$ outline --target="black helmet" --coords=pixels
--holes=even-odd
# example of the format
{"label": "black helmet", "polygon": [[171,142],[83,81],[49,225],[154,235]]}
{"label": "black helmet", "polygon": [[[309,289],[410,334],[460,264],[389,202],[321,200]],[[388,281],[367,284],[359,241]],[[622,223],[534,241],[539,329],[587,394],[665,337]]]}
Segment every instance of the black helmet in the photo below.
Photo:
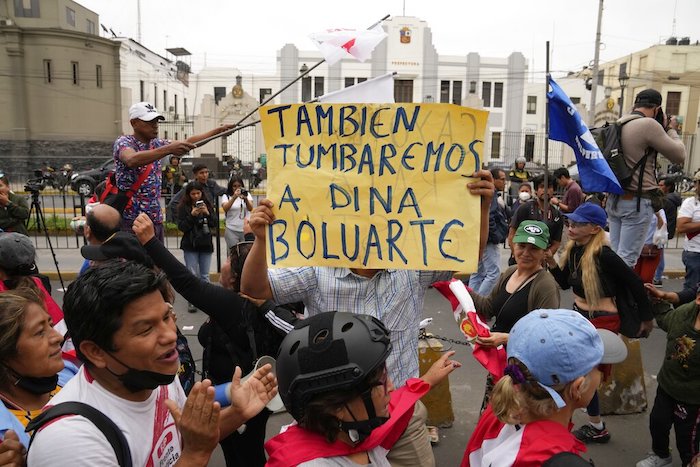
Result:
{"label": "black helmet", "polygon": [[300,420],[304,413],[304,407],[313,396],[331,391],[355,388],[362,389],[359,384],[385,361],[391,350],[389,331],[380,320],[371,316],[344,312],[325,312],[299,321],[291,332],[283,339],[277,359],[277,374],[279,394],[286,408],[296,420]]}

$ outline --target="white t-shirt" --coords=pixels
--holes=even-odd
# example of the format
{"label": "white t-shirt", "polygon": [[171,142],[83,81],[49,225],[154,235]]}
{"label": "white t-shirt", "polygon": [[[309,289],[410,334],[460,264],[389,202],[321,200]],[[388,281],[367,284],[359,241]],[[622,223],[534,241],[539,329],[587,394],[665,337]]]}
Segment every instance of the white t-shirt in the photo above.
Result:
{"label": "white t-shirt", "polygon": [[[693,196],[685,199],[682,203],[677,216],[678,219],[683,218],[690,218],[691,222],[700,222],[700,202],[696,196]],[[700,233],[691,233],[686,235],[684,246],[685,251],[700,253]]]}
{"label": "white t-shirt", "polygon": [[[240,197],[236,197],[230,209],[226,212],[225,225],[227,229],[238,232],[243,232],[244,228],[244,219],[248,219],[250,217],[250,213],[247,208],[245,202]],[[221,204],[228,201],[231,198],[225,194],[221,196]],[[248,199],[252,204],[253,200],[252,196],[248,194]]]}
{"label": "white t-shirt", "polygon": [[[175,401],[180,408],[184,406],[186,396],[177,377],[170,385],[157,388],[146,401],[140,402],[127,401],[108,391],[95,381],[83,365],[76,377],[72,378],[60,392],[51,400],[50,405],[68,401],[81,401],[99,410],[110,418],[123,432],[129,445],[134,466],[149,466],[166,467],[175,464],[181,454],[182,442],[171,415],[165,404],[166,398]],[[66,416],[43,427],[36,435],[29,451],[27,464],[35,466],[56,465],[76,467],[83,466],[118,466],[114,451],[105,437],[93,423],[81,416]]]}

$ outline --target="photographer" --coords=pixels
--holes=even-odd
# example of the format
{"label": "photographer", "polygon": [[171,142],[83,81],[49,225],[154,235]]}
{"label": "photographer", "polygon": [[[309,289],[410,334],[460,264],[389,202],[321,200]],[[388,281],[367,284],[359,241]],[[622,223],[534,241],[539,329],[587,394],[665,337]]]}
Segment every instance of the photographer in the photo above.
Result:
{"label": "photographer", "polygon": [[244,235],[244,227],[246,222],[249,218],[253,207],[252,203],[253,199],[248,191],[244,188],[242,177],[233,175],[229,180],[226,193],[221,198],[221,204],[226,216],[225,219],[225,236],[226,244],[228,249],[245,240]]}
{"label": "photographer", "polygon": [[[211,230],[215,229],[216,219],[213,206],[209,200],[203,193],[204,186],[195,181],[188,184],[184,190],[184,194],[178,206],[177,224],[179,230],[183,232],[180,247],[184,252],[185,264],[193,273],[205,281],[209,281],[209,272],[213,250],[212,235]],[[196,308],[191,303],[187,311],[196,312]]]}
{"label": "photographer", "polygon": [[0,176],[0,229],[7,232],[15,232],[27,235],[29,234],[25,225],[25,221],[29,218],[29,209],[26,200],[22,197],[10,191],[10,185],[8,180],[3,172]]}

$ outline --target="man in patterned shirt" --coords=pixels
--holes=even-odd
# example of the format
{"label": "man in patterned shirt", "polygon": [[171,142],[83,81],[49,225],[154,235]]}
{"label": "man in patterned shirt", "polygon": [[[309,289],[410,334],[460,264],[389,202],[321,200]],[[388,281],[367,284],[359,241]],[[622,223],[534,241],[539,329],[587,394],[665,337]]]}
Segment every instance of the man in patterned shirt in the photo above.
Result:
{"label": "man in patterned shirt", "polygon": [[134,219],[142,212],[146,213],[154,222],[157,237],[163,242],[163,217],[160,202],[162,178],[161,159],[169,155],[180,156],[195,148],[194,143],[232,128],[232,125],[223,125],[208,132],[190,137],[183,141],[170,141],[158,138],[158,122],[165,119],[150,103],[140,102],[131,106],[129,112],[130,122],[134,131],[133,135],[123,135],[116,140],[113,147],[116,185],[119,190],[127,191],[132,188],[144,171],[148,171],[148,175],[135,192],[129,205],[122,214],[122,230],[131,231]]}
{"label": "man in patterned shirt", "polygon": [[[373,315],[383,321],[390,331],[392,349],[387,360],[388,374],[396,387],[403,386],[408,378],[418,377],[418,336],[426,290],[433,282],[451,279],[451,271],[424,271],[393,269],[387,270],[321,267],[277,268],[268,270],[266,259],[266,232],[268,224],[274,220],[271,200],[263,200],[251,214],[250,226],[256,238],[244,265],[241,281],[241,291],[250,297],[272,299],[278,303],[289,303],[303,301],[309,315],[330,311],[340,311]],[[392,466],[435,466],[425,424],[427,413],[425,407],[419,402],[407,429],[388,454]],[[494,192],[494,186],[491,173],[485,169],[474,174],[482,180],[469,184],[470,193],[481,197],[480,253],[484,248],[488,235],[489,211]]]}

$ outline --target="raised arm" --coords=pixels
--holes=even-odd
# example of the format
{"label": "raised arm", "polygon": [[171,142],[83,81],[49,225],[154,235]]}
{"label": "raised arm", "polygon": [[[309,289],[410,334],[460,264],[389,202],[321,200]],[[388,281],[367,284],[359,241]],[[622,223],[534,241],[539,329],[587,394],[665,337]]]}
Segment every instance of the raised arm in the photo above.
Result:
{"label": "raised arm", "polygon": [[243,272],[241,278],[241,291],[249,296],[262,299],[272,299],[272,291],[268,277],[268,270],[266,258],[266,239],[267,227],[275,219],[271,209],[273,205],[270,200],[264,199],[260,203],[253,211],[250,217],[249,225],[255,236],[255,240],[247,257],[243,268]]}

